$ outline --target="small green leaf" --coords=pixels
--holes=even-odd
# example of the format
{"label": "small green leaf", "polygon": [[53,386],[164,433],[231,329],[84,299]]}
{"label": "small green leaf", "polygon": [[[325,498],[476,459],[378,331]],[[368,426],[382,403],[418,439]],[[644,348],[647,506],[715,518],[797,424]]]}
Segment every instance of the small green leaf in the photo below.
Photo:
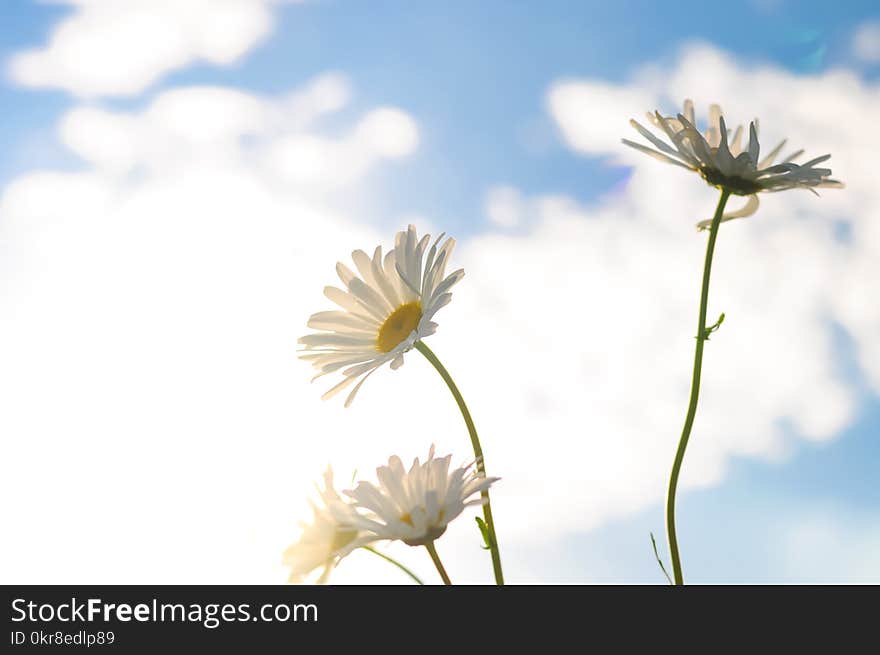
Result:
{"label": "small green leaf", "polygon": [[674,584],[665,567],[658,553],[656,541],[654,537],[653,533],[650,533],[651,540],[654,554],[657,562],[661,570],[671,586]]}
{"label": "small green leaf", "polygon": [[479,517],[474,517],[483,538],[483,545],[480,547],[485,550],[491,550],[490,542],[490,538],[488,528],[484,520]]}
{"label": "small green leaf", "polygon": [[709,326],[704,328],[703,340],[709,340],[710,335],[719,329],[725,319],[725,314],[721,313],[718,320],[713,324]]}

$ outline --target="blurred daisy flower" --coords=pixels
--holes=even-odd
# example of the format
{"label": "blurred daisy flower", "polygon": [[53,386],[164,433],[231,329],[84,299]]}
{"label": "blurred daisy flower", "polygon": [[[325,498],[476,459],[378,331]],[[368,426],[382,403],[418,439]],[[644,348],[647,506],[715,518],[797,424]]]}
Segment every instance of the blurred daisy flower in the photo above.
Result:
{"label": "blurred daisy flower", "polygon": [[435,459],[432,444],[426,461],[422,464],[417,457],[407,472],[398,456],[391,456],[387,465],[377,468],[378,486],[361,480],[354,490],[344,492],[351,497],[358,509],[364,510],[357,525],[365,532],[373,535],[378,539],[401,540],[409,546],[429,545],[446,531],[448,524],[462,513],[466,507],[485,504],[485,499],[477,496],[499,479],[487,478],[475,468],[473,464],[450,471],[451,455]]}
{"label": "blurred daisy flower", "polygon": [[[786,143],[785,139],[760,159],[757,120],[750,122],[748,144],[744,143],[744,131],[741,125],[731,134],[728,130],[720,107],[716,104],[710,105],[709,126],[703,134],[696,127],[693,101],[685,100],[683,112],[674,117],[665,117],[656,111],[647,117],[668,139],[668,144],[633,119],[630,123],[655,149],[623,138],[623,143],[662,161],[696,172],[709,184],[735,195],[748,196],[746,204],[740,209],[723,215],[722,221],[751,216],[757,211],[759,203],[757,193],[805,188],[811,191],[818,187],[838,188],[844,186],[838,181],[830,178],[831,169],[815,167],[830,158],[829,153],[800,164],[793,162],[805,152],[800,149],[774,164]],[[707,229],[712,221],[698,222],[698,229]]]}
{"label": "blurred daisy flower", "polygon": [[416,342],[434,333],[438,325],[432,321],[437,311],[451,301],[450,289],[465,275],[462,268],[446,276],[445,272],[455,244],[451,237],[443,241],[442,233],[429,247],[430,234],[418,239],[414,225],[410,225],[407,230],[397,233],[394,248],[383,257],[381,245],[376,248],[372,258],[360,249],[351,254],[358,276],[342,263],[337,263],[337,272],[346,289],[327,286],[324,292],[341,310],[319,312],[309,317],[308,326],[319,331],[298,339],[304,348],[301,358],[310,360],[318,373],[312,380],[340,370],[344,378],[321,397],[326,400],[358,380],[346,399],[345,406],[349,406],[363,383],[373,372],[388,362],[394,371],[403,365],[403,354],[413,348]]}
{"label": "blurred daisy flower", "polygon": [[328,468],[324,476],[324,489],[319,491],[321,501],[320,505],[310,501],[313,513],[313,520],[311,524],[301,523],[302,532],[298,541],[287,549],[283,556],[283,563],[291,569],[289,582],[302,582],[309,573],[320,567],[324,568],[317,581],[318,585],[326,582],[330,573],[340,560],[354,550],[374,540],[353,525],[358,518],[353,504],[343,499],[334,488],[332,469]]}

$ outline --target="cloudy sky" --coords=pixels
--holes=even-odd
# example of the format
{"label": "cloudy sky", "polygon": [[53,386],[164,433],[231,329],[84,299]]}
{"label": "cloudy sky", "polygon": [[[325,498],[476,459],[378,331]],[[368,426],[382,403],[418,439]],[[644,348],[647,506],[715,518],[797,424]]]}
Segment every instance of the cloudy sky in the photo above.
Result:
{"label": "cloudy sky", "polygon": [[[697,296],[705,238],[693,226],[713,211],[716,193],[693,176],[623,149],[629,119],[656,107],[671,113],[689,96],[701,110],[717,100],[733,124],[759,117],[765,149],[784,138],[810,155],[833,154],[830,164],[847,189],[766,196],[757,217],[724,225],[719,237],[709,312],[728,316],[707,347],[702,401],[684,471],[678,514],[685,578],[692,582],[880,582],[880,301],[880,192],[874,167],[880,146],[880,18],[871,2],[760,0],[739,3],[569,2],[376,2],[248,0],[73,0],[38,4],[12,0],[2,10],[0,105],[0,479],[3,582],[282,583],[281,551],[295,538],[313,483],[330,462],[341,480],[368,474],[391,454],[423,457],[432,442],[462,463],[472,455],[460,417],[442,382],[416,352],[401,370],[373,375],[351,408],[318,399],[324,388],[295,354],[309,314],[329,307],[321,291],[353,249],[387,245],[406,223],[458,238],[454,264],[467,270],[430,343],[458,380],[480,429],[490,474],[502,476],[492,496],[507,576],[513,582],[663,582],[649,544],[652,530],[663,548],[663,495],[687,400]],[[455,582],[488,582],[492,575],[471,517],[465,517],[437,545]],[[365,552],[339,566],[335,582],[407,582],[400,574]],[[401,546],[389,549],[429,579],[434,576],[426,553]]]}

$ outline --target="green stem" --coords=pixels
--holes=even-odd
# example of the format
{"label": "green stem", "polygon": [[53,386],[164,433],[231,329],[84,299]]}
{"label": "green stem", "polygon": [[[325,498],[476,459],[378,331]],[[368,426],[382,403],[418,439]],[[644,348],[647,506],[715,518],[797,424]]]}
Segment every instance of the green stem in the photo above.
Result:
{"label": "green stem", "polygon": [[397,560],[381,552],[370,546],[362,546],[362,548],[374,554],[397,567],[406,574],[419,585],[424,585],[424,583],[414,572]]}
{"label": "green stem", "polygon": [[[449,373],[429,347],[422,341],[417,341],[414,347],[425,356],[438,372],[449,388],[462,414],[468,430],[476,460],[477,470],[485,475],[485,464],[483,454],[478,435],[469,411],[461,394]],[[488,489],[480,493],[484,500],[483,511],[488,534],[493,568],[496,584],[503,585],[504,581],[499,548],[493,520]]]}
{"label": "green stem", "polygon": [[672,563],[674,581],[676,585],[683,585],[683,578],[675,525],[675,498],[679,475],[695,416],[699,397],[704,342],[708,339],[706,320],[710,275],[716,239],[723,212],[730,193],[727,189],[723,189],[711,224],[704,265],[701,294],[699,316],[690,399],[685,421],[669,480],[666,509],[667,533]]}
{"label": "green stem", "polygon": [[434,542],[432,541],[425,544],[425,546],[429,553],[433,562],[445,585],[450,586],[452,583],[444,567],[434,546]]}

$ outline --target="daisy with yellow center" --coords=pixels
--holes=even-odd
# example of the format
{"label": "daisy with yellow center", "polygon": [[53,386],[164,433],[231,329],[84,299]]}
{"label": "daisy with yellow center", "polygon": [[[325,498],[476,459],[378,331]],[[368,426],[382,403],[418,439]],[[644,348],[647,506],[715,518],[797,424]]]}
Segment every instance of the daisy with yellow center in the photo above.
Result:
{"label": "daisy with yellow center", "polygon": [[378,485],[360,480],[354,490],[344,492],[354,501],[356,508],[361,511],[354,524],[365,533],[377,539],[400,540],[409,546],[426,546],[445,583],[450,583],[434,547],[434,541],[444,534],[449,523],[460,515],[467,507],[484,505],[488,499],[479,495],[490,487],[499,478],[489,478],[472,464],[450,470],[451,455],[435,459],[435,450],[432,444],[426,461],[422,464],[417,457],[407,472],[398,456],[390,457],[387,465],[376,468]]}
{"label": "daisy with yellow center", "polygon": [[325,295],[342,309],[320,312],[311,316],[307,326],[319,331],[299,339],[304,348],[301,357],[310,361],[318,372],[314,379],[340,371],[343,379],[323,395],[324,400],[331,397],[357,381],[346,400],[345,407],[351,404],[364,381],[374,372],[388,362],[393,371],[402,366],[404,353],[412,349],[418,341],[434,333],[438,325],[432,320],[439,309],[449,303],[452,296],[450,290],[464,275],[462,268],[447,276],[445,272],[455,244],[452,238],[443,239],[442,233],[431,245],[429,235],[418,238],[415,227],[410,225],[408,229],[397,234],[394,248],[383,257],[381,246],[376,247],[372,257],[360,249],[351,253],[358,275],[341,263],[337,263],[337,272],[345,288],[325,287]]}
{"label": "daisy with yellow center", "polygon": [[387,465],[376,468],[378,485],[360,480],[354,490],[343,492],[355,501],[356,508],[366,510],[369,514],[355,522],[361,529],[379,539],[400,540],[411,546],[422,546],[442,536],[450,522],[459,516],[466,507],[484,505],[485,499],[473,496],[490,487],[499,478],[488,478],[471,464],[450,470],[451,454],[441,458],[435,458],[435,450],[432,444],[426,461],[422,464],[417,457],[407,472],[399,456],[391,456]]}

